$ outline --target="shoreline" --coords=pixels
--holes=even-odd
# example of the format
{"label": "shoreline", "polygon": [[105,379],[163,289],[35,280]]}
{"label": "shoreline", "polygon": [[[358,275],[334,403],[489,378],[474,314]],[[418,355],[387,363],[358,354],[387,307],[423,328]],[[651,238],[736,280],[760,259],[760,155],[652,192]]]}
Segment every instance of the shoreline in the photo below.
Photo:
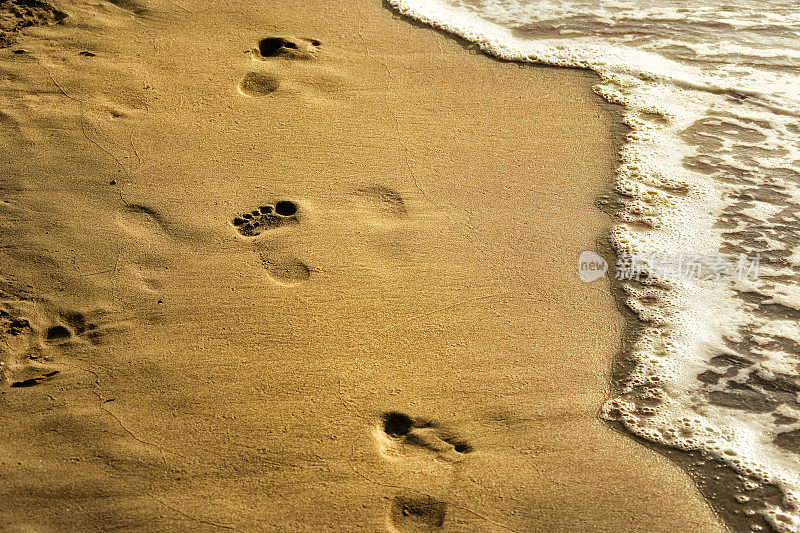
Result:
{"label": "shoreline", "polygon": [[[29,322],[14,363],[13,381],[45,366],[59,369],[57,377],[28,388],[4,388],[2,399],[16,421],[1,449],[9,459],[0,471],[17,495],[0,514],[5,524],[65,530],[113,525],[178,530],[182,527],[261,529],[277,524],[302,530],[407,530],[419,527],[480,531],[583,528],[598,531],[722,531],[707,506],[678,467],[603,425],[597,417],[622,327],[607,286],[581,284],[574,269],[578,252],[591,248],[610,222],[594,205],[616,166],[611,126],[585,73],[551,68],[524,69],[461,49],[451,36],[409,23],[376,2],[348,0],[337,6],[210,4],[189,14],[169,1],[129,12],[64,1],[55,6],[69,14],[66,24],[23,31],[26,55],[9,66],[32,105],[5,95],[20,132],[12,140],[22,153],[50,155],[34,162],[8,161],[9,171],[26,164],[35,180],[9,183],[19,258],[2,270],[15,284],[28,279],[34,293],[4,306]],[[296,203],[297,219],[254,235],[238,234],[233,219],[282,201]],[[260,38],[290,38],[312,58],[253,58]],[[46,340],[58,325],[68,330],[67,341]],[[33,504],[43,508],[37,524],[26,512]],[[62,513],[60,500],[77,504]]]}
{"label": "shoreline", "polygon": [[[764,509],[765,504],[777,507],[784,501],[784,492],[774,484],[760,483],[755,487],[751,480],[720,460],[695,450],[683,450],[646,439],[629,430],[620,420],[600,419],[612,430],[661,455],[683,470],[691,479],[695,487],[712,510],[721,524],[733,531],[772,530],[771,526],[759,511]],[[619,393],[633,366],[630,360],[630,348],[647,324],[626,305],[626,293],[618,281],[611,284],[618,312],[624,317],[625,324],[620,347],[613,360],[610,376],[611,390]],[[610,266],[615,263],[616,254],[608,238],[600,243],[601,254]],[[731,499],[730,494],[748,494],[748,500],[740,502]],[[609,206],[597,206],[612,217],[614,209]],[[606,196],[615,197],[615,192],[609,191]]]}

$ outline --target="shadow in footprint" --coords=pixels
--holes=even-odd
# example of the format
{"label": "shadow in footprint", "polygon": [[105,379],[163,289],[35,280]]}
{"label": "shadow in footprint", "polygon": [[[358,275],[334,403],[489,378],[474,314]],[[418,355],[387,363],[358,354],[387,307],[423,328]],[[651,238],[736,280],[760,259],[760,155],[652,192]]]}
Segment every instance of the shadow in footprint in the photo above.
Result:
{"label": "shadow in footprint", "polygon": [[276,91],[280,86],[280,81],[275,77],[261,73],[250,72],[239,82],[239,91],[244,95],[251,97],[259,97],[268,95]]}
{"label": "shadow in footprint", "polygon": [[290,224],[295,224],[299,222],[299,209],[296,203],[287,200],[277,201],[274,205],[264,205],[247,213],[243,213],[232,220],[232,224],[241,235],[249,237],[253,237],[258,235],[268,229]]}
{"label": "shadow in footprint", "polygon": [[383,415],[383,429],[385,433],[394,438],[399,438],[408,435],[414,426],[414,422],[412,418],[402,413],[394,412],[390,412]]}
{"label": "shadow in footprint", "polygon": [[49,341],[52,335],[65,341],[73,338],[80,339],[84,339],[93,344],[98,344],[103,341],[103,337],[117,330],[118,326],[110,324],[108,321],[109,316],[106,311],[98,309],[86,313],[75,311],[63,311],[59,312],[59,319],[67,326],[57,325],[49,329],[46,336],[46,340]]}
{"label": "shadow in footprint", "polygon": [[144,241],[158,239],[164,236],[170,232],[169,224],[165,218],[157,211],[147,206],[139,204],[128,204],[119,211],[117,218],[117,224],[124,231],[130,235]]}
{"label": "shadow in footprint", "polygon": [[295,286],[309,279],[311,275],[311,268],[301,261],[296,258],[290,256],[280,257],[270,256],[262,252],[260,254],[263,265],[267,273],[272,280],[281,285],[288,286]]}
{"label": "shadow in footprint", "polygon": [[146,14],[147,10],[144,5],[136,1],[132,0],[107,0],[112,4],[120,8],[133,14],[138,15]]}
{"label": "shadow in footprint", "polygon": [[313,59],[316,55],[317,49],[321,46],[321,42],[315,39],[311,39],[288,37],[269,37],[260,40],[257,49],[253,51],[257,57],[262,59],[275,58],[304,59]]}
{"label": "shadow in footprint", "polygon": [[17,388],[25,388],[34,386],[52,379],[59,374],[59,370],[53,370],[35,378],[31,378],[20,381],[15,381],[10,384],[10,387]]}
{"label": "shadow in footprint", "polygon": [[391,505],[390,514],[390,522],[397,530],[405,532],[414,531],[423,531],[441,528],[444,523],[446,512],[446,503],[427,496],[417,495],[412,496],[402,495],[394,498]]}
{"label": "shadow in footprint", "polygon": [[376,184],[372,184],[358,189],[357,193],[363,197],[372,200],[381,211],[387,215],[398,218],[404,218],[409,214],[403,198],[397,191],[382,185]]}
{"label": "shadow in footprint", "polygon": [[59,344],[65,342],[70,339],[72,335],[70,331],[66,327],[59,325],[48,328],[45,337],[45,342],[49,344]]}
{"label": "shadow in footprint", "polygon": [[435,423],[421,419],[415,419],[405,414],[397,412],[388,412],[383,415],[381,420],[383,432],[391,438],[403,444],[421,448],[437,454],[440,458],[455,462],[463,459],[466,454],[470,453],[473,449],[471,445],[448,430]]}

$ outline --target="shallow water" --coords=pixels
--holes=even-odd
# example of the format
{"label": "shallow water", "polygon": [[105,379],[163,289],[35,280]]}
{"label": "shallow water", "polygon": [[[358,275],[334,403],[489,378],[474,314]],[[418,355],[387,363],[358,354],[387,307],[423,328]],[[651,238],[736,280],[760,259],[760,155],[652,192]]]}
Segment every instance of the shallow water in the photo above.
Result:
{"label": "shallow water", "polygon": [[[470,40],[489,53],[509,60],[591,69],[601,76],[595,90],[609,101],[624,105],[624,120],[629,128],[614,186],[621,199],[610,240],[618,263],[611,268],[627,306],[637,318],[615,395],[602,408],[602,416],[644,439],[732,469],[735,481],[704,492],[735,529],[800,531],[800,331],[796,320],[800,317],[799,254],[800,233],[800,8],[787,1],[733,1],[720,6],[709,2],[659,1],[389,0],[399,12]],[[779,487],[777,495],[764,488]]]}

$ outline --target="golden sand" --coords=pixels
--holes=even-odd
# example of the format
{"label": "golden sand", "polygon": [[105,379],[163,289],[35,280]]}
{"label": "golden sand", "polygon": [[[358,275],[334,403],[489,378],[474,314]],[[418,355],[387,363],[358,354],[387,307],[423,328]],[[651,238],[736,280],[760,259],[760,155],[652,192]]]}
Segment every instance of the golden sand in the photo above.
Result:
{"label": "golden sand", "polygon": [[[56,5],[69,16],[59,24],[24,29],[18,43],[2,50],[3,179],[0,183],[0,280],[3,380],[0,396],[0,526],[9,531],[147,530],[152,531],[415,531],[722,531],[686,476],[668,461],[604,426],[598,419],[622,325],[604,280],[584,285],[575,274],[580,251],[592,248],[610,223],[592,203],[614,172],[611,117],[591,93],[592,79],[582,72],[518,66],[489,59],[447,37],[397,17],[377,0],[240,2],[63,0]],[[259,40],[272,37],[288,39],[277,52],[268,40],[261,56]]]}

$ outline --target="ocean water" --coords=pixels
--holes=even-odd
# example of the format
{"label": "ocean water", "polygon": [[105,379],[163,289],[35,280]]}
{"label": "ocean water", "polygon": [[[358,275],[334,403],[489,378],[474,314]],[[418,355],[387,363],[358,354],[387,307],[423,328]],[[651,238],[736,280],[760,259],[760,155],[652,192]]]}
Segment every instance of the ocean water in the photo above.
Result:
{"label": "ocean water", "polygon": [[[595,90],[610,102],[623,105],[623,119],[630,128],[622,148],[613,197],[599,200],[615,212],[616,223],[609,238],[618,264],[610,269],[625,304],[637,319],[617,372],[614,394],[602,408],[601,416],[660,448],[692,452],[691,457],[721,465],[734,481],[703,492],[734,530],[800,531],[800,216],[800,6],[795,1],[623,0],[388,0],[398,12],[471,41],[488,53],[507,60],[592,69],[600,78]],[[702,490],[705,485],[701,475],[702,469],[693,471]]]}

